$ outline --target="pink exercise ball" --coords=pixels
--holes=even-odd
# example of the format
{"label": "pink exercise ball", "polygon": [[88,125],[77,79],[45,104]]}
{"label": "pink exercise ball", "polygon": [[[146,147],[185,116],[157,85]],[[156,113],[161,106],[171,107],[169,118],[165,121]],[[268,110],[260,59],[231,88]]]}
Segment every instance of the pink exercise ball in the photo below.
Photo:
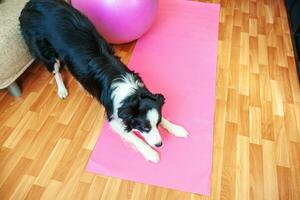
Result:
{"label": "pink exercise ball", "polygon": [[155,19],[157,12],[158,4],[158,0],[72,0],[72,6],[77,9],[90,19],[98,31],[108,42],[116,44],[127,43],[137,39],[143,35],[151,26]]}

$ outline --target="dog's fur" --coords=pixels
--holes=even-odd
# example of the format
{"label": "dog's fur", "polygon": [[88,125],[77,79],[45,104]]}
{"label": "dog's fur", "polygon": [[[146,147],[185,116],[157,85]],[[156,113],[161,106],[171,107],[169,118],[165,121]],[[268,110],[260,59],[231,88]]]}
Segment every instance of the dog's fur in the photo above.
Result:
{"label": "dog's fur", "polygon": [[138,74],[128,69],[114,53],[113,49],[97,31],[87,18],[68,4],[61,0],[30,0],[22,11],[20,18],[20,26],[23,37],[32,55],[43,63],[49,71],[53,73],[58,87],[58,96],[65,99],[68,94],[67,90],[61,78],[60,71],[65,64],[78,82],[105,107],[107,117],[113,130],[126,140],[135,146],[139,152],[143,154],[146,159],[155,162],[159,162],[159,157],[158,153],[136,136],[133,131],[138,130],[149,145],[158,147],[162,145],[161,137],[157,127],[160,124],[170,132],[179,137],[186,137],[188,133],[185,129],[171,123],[161,116],[161,110],[164,103],[164,97],[160,94],[152,94],[145,86]]}

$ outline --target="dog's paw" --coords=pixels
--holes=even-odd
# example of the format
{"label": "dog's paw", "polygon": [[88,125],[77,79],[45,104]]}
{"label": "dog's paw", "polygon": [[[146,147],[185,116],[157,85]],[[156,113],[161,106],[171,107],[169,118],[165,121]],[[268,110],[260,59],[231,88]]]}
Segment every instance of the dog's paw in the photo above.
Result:
{"label": "dog's paw", "polygon": [[64,87],[60,87],[58,90],[57,95],[58,93],[59,98],[64,99],[68,96],[68,92],[66,88]]}
{"label": "dog's paw", "polygon": [[174,136],[177,137],[186,138],[189,134],[189,132],[187,130],[180,126],[176,125],[173,126],[171,131]]}
{"label": "dog's paw", "polygon": [[151,148],[150,147],[148,148],[143,151],[143,155],[147,161],[152,161],[150,162],[158,163],[160,161],[160,157],[158,152],[157,152]]}

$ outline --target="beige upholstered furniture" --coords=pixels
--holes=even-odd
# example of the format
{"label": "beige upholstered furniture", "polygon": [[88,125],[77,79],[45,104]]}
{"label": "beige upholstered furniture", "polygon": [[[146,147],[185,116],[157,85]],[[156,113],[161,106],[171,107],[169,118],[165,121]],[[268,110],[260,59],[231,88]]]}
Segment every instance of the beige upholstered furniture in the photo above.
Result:
{"label": "beige upholstered furniture", "polygon": [[19,23],[18,18],[22,9],[25,5],[28,0],[2,0],[0,3],[0,89],[8,89],[12,95],[17,96],[21,94],[19,89],[15,82],[15,81],[28,67],[32,63],[33,59],[29,53],[27,48],[20,34],[19,27]]}
{"label": "beige upholstered furniture", "polygon": [[[21,11],[25,5],[29,0],[0,0],[0,89],[5,89],[6,87],[13,96],[21,96],[21,91],[15,81],[30,65],[34,60],[29,53],[26,45],[21,36],[19,28],[19,21],[18,19]],[[64,1],[69,2],[69,0]]]}

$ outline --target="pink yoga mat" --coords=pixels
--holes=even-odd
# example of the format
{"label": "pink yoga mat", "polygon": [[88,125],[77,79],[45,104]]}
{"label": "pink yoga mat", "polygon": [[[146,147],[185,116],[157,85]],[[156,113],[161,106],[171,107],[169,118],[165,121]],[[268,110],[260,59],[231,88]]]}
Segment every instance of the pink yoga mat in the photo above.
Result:
{"label": "pink yoga mat", "polygon": [[160,2],[157,20],[149,32],[138,41],[132,55],[129,66],[140,74],[147,86],[151,91],[164,94],[166,101],[163,111],[164,116],[170,120],[183,126],[191,133],[187,139],[177,138],[161,130],[164,145],[156,150],[160,152],[161,160],[158,164],[148,162],[137,152],[111,131],[106,123],[95,147],[87,167],[88,171],[100,174],[153,185],[206,195],[210,194],[212,159],[213,127],[217,48],[219,5],[181,0],[164,0]]}

